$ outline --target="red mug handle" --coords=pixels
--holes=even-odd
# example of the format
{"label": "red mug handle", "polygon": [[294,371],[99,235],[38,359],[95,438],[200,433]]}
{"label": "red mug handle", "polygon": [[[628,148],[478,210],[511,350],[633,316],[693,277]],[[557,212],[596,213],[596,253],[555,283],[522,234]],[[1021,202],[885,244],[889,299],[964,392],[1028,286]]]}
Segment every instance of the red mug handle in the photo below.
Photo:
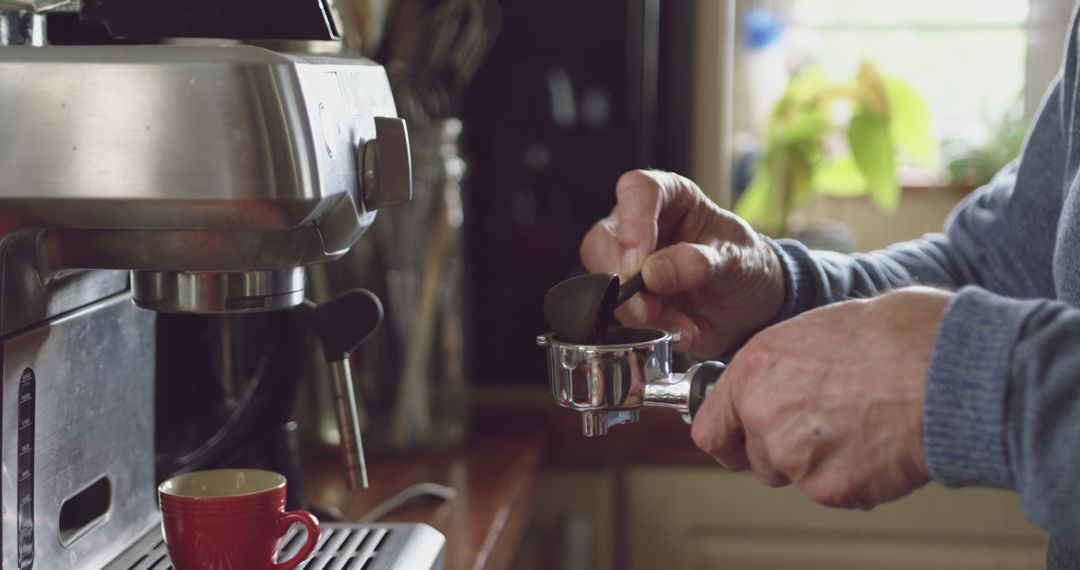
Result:
{"label": "red mug handle", "polygon": [[277,563],[273,566],[273,570],[292,570],[307,558],[316,547],[320,534],[320,527],[318,519],[312,514],[306,511],[290,511],[282,514],[279,520],[279,532],[282,537],[294,523],[304,524],[308,532],[307,538],[305,543],[298,553],[288,560]]}

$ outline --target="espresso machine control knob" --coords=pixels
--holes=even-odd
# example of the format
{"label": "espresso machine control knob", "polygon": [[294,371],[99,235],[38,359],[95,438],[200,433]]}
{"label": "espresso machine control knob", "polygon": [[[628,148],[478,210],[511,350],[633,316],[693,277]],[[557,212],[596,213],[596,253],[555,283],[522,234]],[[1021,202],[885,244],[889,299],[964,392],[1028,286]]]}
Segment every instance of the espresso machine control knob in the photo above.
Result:
{"label": "espresso machine control knob", "polygon": [[361,194],[366,209],[372,210],[409,201],[412,195],[411,158],[407,130],[404,120],[399,118],[375,117],[376,138],[364,143],[358,157],[361,176]]}

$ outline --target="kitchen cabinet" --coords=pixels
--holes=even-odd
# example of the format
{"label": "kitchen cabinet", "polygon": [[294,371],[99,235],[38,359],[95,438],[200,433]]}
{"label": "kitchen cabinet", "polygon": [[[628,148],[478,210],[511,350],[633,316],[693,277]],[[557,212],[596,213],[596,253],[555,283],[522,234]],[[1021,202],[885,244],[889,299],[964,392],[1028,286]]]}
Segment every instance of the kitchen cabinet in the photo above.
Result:
{"label": "kitchen cabinet", "polygon": [[1018,494],[988,489],[947,489],[934,483],[909,496],[867,512],[826,508],[808,500],[792,487],[772,489],[762,485],[751,475],[703,467],[634,467],[627,470],[624,488],[626,525],[627,568],[633,570],[662,569],[671,570],[722,569],[754,570],[797,568],[801,570],[892,569],[1026,569],[1043,567],[1046,536],[1021,516]]}
{"label": "kitchen cabinet", "polygon": [[664,410],[643,410],[641,423],[620,426],[599,439],[582,437],[580,418],[543,400],[544,394],[531,394],[522,401],[505,395],[497,400],[489,394],[478,397],[478,402],[499,409],[547,436],[538,481],[533,493],[529,530],[511,567],[515,570],[866,570],[912,569],[925,570],[1023,570],[1044,568],[1046,534],[1023,517],[1018,493],[980,488],[948,489],[933,483],[904,498],[866,512],[828,508],[812,502],[793,487],[774,489],[762,485],[750,474],[724,471],[692,444],[687,427],[678,416]]}
{"label": "kitchen cabinet", "polygon": [[538,486],[530,532],[513,567],[517,570],[658,570],[838,570],[889,569],[952,570],[1018,570],[1043,568],[1046,535],[1021,516],[1018,494],[986,489],[947,489],[934,483],[904,498],[867,512],[827,508],[813,503],[792,487],[773,489],[761,485],[751,474],[726,472],[712,466],[625,465],[583,469],[548,470]]}
{"label": "kitchen cabinet", "polygon": [[541,478],[538,486],[529,531],[513,566],[514,570],[613,570],[620,567],[617,563],[617,536],[620,531],[618,507],[618,491],[615,473],[611,469],[551,470]]}

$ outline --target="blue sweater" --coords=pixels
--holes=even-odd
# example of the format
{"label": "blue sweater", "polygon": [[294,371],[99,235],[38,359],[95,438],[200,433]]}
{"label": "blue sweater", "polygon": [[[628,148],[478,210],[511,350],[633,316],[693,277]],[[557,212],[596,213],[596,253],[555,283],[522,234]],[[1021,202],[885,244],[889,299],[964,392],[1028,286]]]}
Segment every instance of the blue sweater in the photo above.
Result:
{"label": "blue sweater", "polygon": [[1020,491],[1025,515],[1052,535],[1047,566],[1064,569],[1080,550],[1080,118],[1077,19],[1075,14],[1064,67],[1045,99],[1019,158],[958,206],[946,222],[945,232],[866,254],[846,255],[808,250],[796,241],[781,240],[778,247],[786,272],[788,295],[782,317],[845,299],[875,295],[892,288],[920,284],[959,289],[946,312],[933,350],[924,411],[924,441],[931,477],[948,486],[988,486]]}

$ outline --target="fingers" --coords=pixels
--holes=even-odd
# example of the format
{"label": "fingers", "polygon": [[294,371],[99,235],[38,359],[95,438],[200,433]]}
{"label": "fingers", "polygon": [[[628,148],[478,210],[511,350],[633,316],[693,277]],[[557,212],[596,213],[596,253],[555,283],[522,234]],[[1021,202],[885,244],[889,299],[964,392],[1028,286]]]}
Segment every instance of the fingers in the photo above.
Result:
{"label": "fingers", "polygon": [[702,404],[694,418],[691,430],[692,439],[699,448],[715,458],[726,468],[735,471],[744,471],[751,466],[747,451],[746,442],[741,423],[736,413],[731,396],[731,384],[722,378]]}
{"label": "fingers", "polygon": [[703,403],[696,416],[692,428],[692,437],[698,447],[713,456],[725,467],[734,471],[752,470],[757,479],[766,485],[773,487],[785,486],[791,483],[791,479],[775,466],[770,456],[769,448],[763,436],[757,431],[746,429],[739,417],[731,393],[730,384],[722,380]]}
{"label": "fingers", "polygon": [[618,264],[621,254],[616,235],[617,218],[613,216],[609,216],[596,222],[583,239],[579,249],[579,255],[586,269],[591,272],[621,272]]}
{"label": "fingers", "polygon": [[694,352],[696,343],[701,337],[701,332],[696,322],[679,306],[671,304],[658,296],[643,292],[633,296],[625,303],[616,309],[615,315],[623,326],[655,328],[678,333],[681,339],[675,346],[676,350],[686,352]]}
{"label": "fingers", "polygon": [[797,485],[801,492],[813,501],[828,507],[852,509],[857,508],[868,510],[873,507],[875,503],[860,497],[854,490],[854,486],[847,477],[843,475],[844,470],[824,470],[824,474],[811,476],[799,481]]}
{"label": "fingers", "polygon": [[697,204],[705,199],[692,181],[672,173],[638,170],[625,173],[616,184],[617,204],[609,216],[597,222],[584,237],[579,252],[582,260],[589,271],[615,271],[625,278],[640,272],[644,259],[656,249],[658,242],[681,224]]}
{"label": "fingers", "polygon": [[695,352],[696,344],[701,337],[701,333],[699,327],[681,307],[666,305],[660,309],[660,313],[655,319],[656,327],[668,331],[677,332],[680,336],[680,340],[675,346],[675,350],[686,352]]}
{"label": "fingers", "polygon": [[762,398],[754,384],[762,382],[775,362],[771,354],[765,351],[751,352],[750,358],[735,358],[699,409],[692,425],[692,436],[698,447],[712,455],[723,465],[733,470],[751,469],[762,483],[775,487],[791,484],[791,478],[773,460],[768,434],[772,433],[778,410],[772,406],[772,397]]}
{"label": "fingers", "polygon": [[655,250],[662,229],[661,225],[676,225],[683,219],[698,200],[699,191],[689,180],[671,173],[638,170],[625,173],[619,180],[616,186],[618,224],[616,228],[616,238],[621,250],[620,263],[620,272],[627,275],[636,273],[647,255]]}
{"label": "fingers", "polygon": [[682,242],[657,251],[647,258],[642,268],[643,277],[650,292],[661,294],[676,294],[703,288],[717,273],[722,263],[720,253],[715,247],[699,244]]}
{"label": "fingers", "polygon": [[771,459],[768,446],[760,435],[750,432],[747,436],[746,451],[753,473],[760,482],[771,487],[780,487],[791,484],[791,479],[776,467]]}
{"label": "fingers", "polygon": [[660,328],[658,320],[663,309],[663,301],[655,296],[646,292],[642,292],[633,296],[615,310],[615,315],[624,326],[638,327],[643,326],[651,326],[655,328]]}
{"label": "fingers", "polygon": [[618,210],[617,240],[622,252],[620,271],[626,274],[633,274],[638,270],[646,255],[655,249],[658,239],[658,224],[659,216],[664,200],[665,190],[657,174],[641,171],[634,171],[624,174],[619,180],[616,187]]}

